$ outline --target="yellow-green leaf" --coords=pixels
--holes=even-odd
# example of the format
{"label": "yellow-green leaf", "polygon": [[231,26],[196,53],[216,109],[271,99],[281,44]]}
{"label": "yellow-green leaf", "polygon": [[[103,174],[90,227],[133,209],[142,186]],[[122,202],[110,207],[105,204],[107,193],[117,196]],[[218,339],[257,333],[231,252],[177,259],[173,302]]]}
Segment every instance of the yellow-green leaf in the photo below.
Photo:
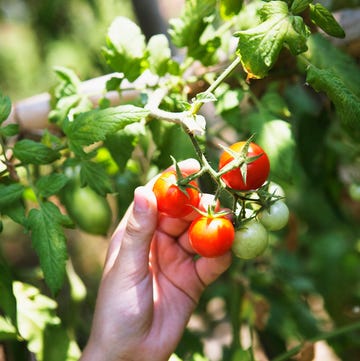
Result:
{"label": "yellow-green leaf", "polygon": [[295,55],[303,52],[307,50],[306,42],[309,32],[301,17],[292,15],[289,11],[286,3],[282,1],[273,1],[264,5],[260,12],[263,22],[253,28],[236,32],[234,35],[239,38],[237,49],[237,53],[245,70],[248,74],[248,78],[253,78],[258,79],[266,76],[277,60],[281,50],[286,46]]}

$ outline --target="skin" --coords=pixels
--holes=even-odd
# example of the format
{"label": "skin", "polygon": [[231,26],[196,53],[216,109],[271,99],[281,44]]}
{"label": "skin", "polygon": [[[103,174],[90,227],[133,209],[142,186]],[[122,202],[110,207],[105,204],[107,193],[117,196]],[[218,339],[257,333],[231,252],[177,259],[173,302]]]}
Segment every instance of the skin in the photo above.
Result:
{"label": "skin", "polygon": [[[152,191],[154,180],[144,187],[137,188],[134,195],[134,201],[112,236],[107,255],[102,279],[100,284],[90,337],[80,360],[85,361],[101,360],[114,361],[131,361],[144,360],[144,354],[147,361],[166,361],[175,350],[189,319],[197,304],[206,286],[213,282],[231,265],[231,252],[216,258],[198,258],[196,261],[187,236],[187,231],[191,222],[196,216],[196,211],[183,219],[174,219],[158,213],[156,199]],[[194,172],[200,168],[197,161],[191,159],[178,163],[183,171]],[[209,195],[202,195],[200,208],[205,209],[214,199]]]}

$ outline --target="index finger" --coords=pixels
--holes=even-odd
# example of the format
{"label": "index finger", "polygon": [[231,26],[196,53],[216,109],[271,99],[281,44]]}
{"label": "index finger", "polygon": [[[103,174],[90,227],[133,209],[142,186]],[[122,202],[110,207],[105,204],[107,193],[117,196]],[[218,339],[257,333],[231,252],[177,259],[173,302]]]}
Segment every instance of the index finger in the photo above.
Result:
{"label": "index finger", "polygon": [[[132,211],[133,201],[128,208],[128,209],[120,222],[114,232],[109,245],[106,259],[105,264],[112,264],[112,261],[108,260],[111,258],[115,258],[118,253],[126,226],[129,217]],[[196,159],[190,158],[185,160],[178,163],[181,170],[190,174],[197,172],[201,168],[199,163]],[[156,179],[161,175],[157,175],[148,182],[144,187],[146,189],[151,192]],[[175,169],[174,165],[173,165],[169,167],[168,166],[167,170]],[[184,229],[186,226],[180,228]],[[179,227],[175,227],[176,230]]]}

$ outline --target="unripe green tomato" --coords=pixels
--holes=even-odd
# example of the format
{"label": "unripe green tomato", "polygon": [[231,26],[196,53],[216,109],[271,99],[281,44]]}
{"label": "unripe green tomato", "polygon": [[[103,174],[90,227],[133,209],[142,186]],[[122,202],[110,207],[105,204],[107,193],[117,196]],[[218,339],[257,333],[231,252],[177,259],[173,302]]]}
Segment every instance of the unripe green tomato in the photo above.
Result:
{"label": "unripe green tomato", "polygon": [[278,184],[272,181],[269,184],[268,191],[270,194],[274,194],[276,196],[281,197],[285,197],[285,192],[283,188]]}
{"label": "unripe green tomato", "polygon": [[259,222],[255,220],[251,220],[244,225],[244,227],[236,231],[234,240],[232,248],[233,253],[238,257],[244,259],[251,259],[256,257],[262,254],[265,250],[268,244],[268,233],[264,226]]}
{"label": "unripe green tomato", "polygon": [[349,190],[350,197],[355,201],[360,201],[360,184],[359,184],[354,183],[350,185]]}
{"label": "unripe green tomato", "polygon": [[61,197],[61,201],[64,205],[70,217],[77,226],[82,230],[88,233],[98,235],[106,235],[111,224],[112,218],[112,214],[111,209],[106,199],[98,194],[88,186],[81,188],[79,182],[71,180],[64,188]]}
{"label": "unripe green tomato", "polygon": [[287,225],[289,218],[289,210],[286,204],[282,201],[278,200],[269,207],[269,209],[264,209],[259,212],[258,217],[259,221],[264,225],[267,230],[272,231],[276,231],[281,229]]}

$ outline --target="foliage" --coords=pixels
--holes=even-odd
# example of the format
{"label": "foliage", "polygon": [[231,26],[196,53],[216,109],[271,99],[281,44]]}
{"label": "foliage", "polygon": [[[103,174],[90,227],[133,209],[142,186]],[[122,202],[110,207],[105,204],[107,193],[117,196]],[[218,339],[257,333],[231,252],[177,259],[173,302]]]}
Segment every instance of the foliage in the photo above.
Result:
{"label": "foliage", "polygon": [[1,86],[14,101],[34,95],[40,92],[48,91],[50,86],[56,81],[54,66],[66,66],[75,69],[77,74],[84,78],[90,78],[101,75],[106,70],[106,65],[99,50],[104,42],[104,34],[115,13],[134,18],[130,0],[113,1],[101,0],[82,0],[64,1],[42,0],[42,2],[17,0],[1,0],[0,5],[0,49],[0,70]]}
{"label": "foliage", "polygon": [[[328,9],[309,0],[252,2],[187,0],[179,17],[170,21],[169,36],[156,35],[146,41],[139,26],[126,17],[116,17],[110,25],[99,51],[110,68],[116,72],[99,92],[103,96],[95,103],[81,92],[81,79],[67,67],[56,67],[57,86],[52,89],[52,109],[49,115],[49,129],[35,135],[22,134],[18,125],[6,123],[12,107],[10,97],[0,95],[0,143],[2,149],[0,175],[0,208],[2,237],[13,224],[21,225],[37,255],[36,268],[25,277],[2,256],[0,260],[0,340],[7,342],[9,354],[13,357],[31,352],[40,360],[70,360],[77,359],[90,328],[68,318],[61,308],[68,304],[72,310],[87,302],[83,283],[69,266],[73,257],[68,242],[68,229],[76,227],[89,232],[89,228],[81,227],[72,205],[63,198],[68,186],[75,183],[80,189],[89,189],[104,203],[105,223],[100,233],[110,232],[131,201],[132,190],[172,163],[171,156],[178,160],[196,156],[209,174],[201,174],[200,181],[203,191],[214,191],[212,165],[218,162],[221,146],[253,137],[269,156],[271,165],[270,179],[284,189],[291,214],[288,228],[271,234],[267,251],[254,260],[235,259],[229,271],[207,289],[196,311],[211,325],[213,321],[208,311],[209,302],[221,299],[226,306],[222,321],[232,325],[232,342],[221,349],[223,360],[256,360],[256,348],[245,346],[240,336],[240,329],[247,329],[259,339],[260,346],[269,358],[284,359],[299,351],[287,351],[289,344],[326,339],[343,360],[354,360],[360,347],[358,335],[359,321],[352,325],[360,299],[359,277],[359,232],[358,203],[350,191],[359,186],[360,132],[360,71],[353,58],[333,45],[326,36],[313,32],[316,26],[332,36],[343,38],[344,32]],[[207,360],[203,347],[192,339],[209,336],[201,331],[188,329],[173,359]],[[116,91],[121,101],[129,90],[137,94],[129,100],[113,106],[107,96],[107,91]],[[323,301],[328,320],[312,308],[314,299]],[[183,54],[183,58],[172,57],[171,46]],[[55,353],[50,349],[55,338],[59,345]],[[226,193],[220,198],[224,205],[230,204]],[[113,212],[112,224],[108,223],[110,204]],[[144,81],[150,73],[152,82]]]}

